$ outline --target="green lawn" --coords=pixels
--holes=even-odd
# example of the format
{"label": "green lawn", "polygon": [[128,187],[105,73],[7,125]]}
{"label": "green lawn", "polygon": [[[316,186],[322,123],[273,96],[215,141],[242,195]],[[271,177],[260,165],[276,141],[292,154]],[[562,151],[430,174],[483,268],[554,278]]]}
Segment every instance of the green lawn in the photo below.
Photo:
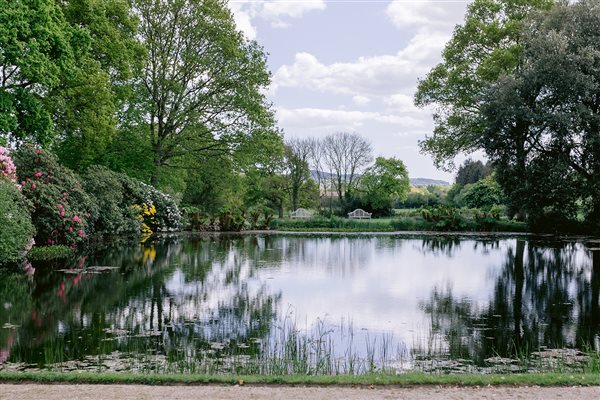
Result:
{"label": "green lawn", "polygon": [[216,375],[137,374],[129,373],[57,372],[0,372],[0,382],[6,383],[13,382],[92,384],[148,384],[152,385],[199,384],[234,384],[242,381],[246,384],[325,385],[398,385],[402,386],[425,385],[462,385],[466,386],[489,385],[525,385],[556,386],[575,385],[600,386],[600,374],[550,373],[510,374],[503,375],[493,374],[437,374],[411,373],[391,375],[385,374],[309,376],[296,375],[284,376],[270,376],[252,375],[248,376]]}

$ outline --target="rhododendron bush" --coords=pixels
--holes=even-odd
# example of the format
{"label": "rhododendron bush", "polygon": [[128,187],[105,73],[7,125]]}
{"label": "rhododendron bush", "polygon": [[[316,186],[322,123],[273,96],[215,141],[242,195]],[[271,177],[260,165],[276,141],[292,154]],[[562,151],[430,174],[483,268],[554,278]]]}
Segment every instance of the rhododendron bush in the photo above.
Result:
{"label": "rhododendron bush", "polygon": [[83,189],[78,176],[72,171],[61,165],[53,154],[30,145],[23,145],[14,154],[14,160],[17,170],[18,179],[22,187],[22,192],[33,205],[32,218],[37,232],[35,237],[37,244],[58,244],[75,245],[83,241],[92,233],[94,218],[97,214],[94,202]]}
{"label": "rhododendron bush", "polygon": [[[74,247],[88,239],[92,234],[119,235],[175,231],[181,229],[181,214],[174,200],[169,196],[148,185],[124,175],[99,166],[91,166],[82,178],[61,164],[53,153],[25,143],[11,155],[6,148],[0,147],[0,179],[2,183],[0,197],[0,210],[2,218],[3,233],[11,231],[4,228],[5,224],[18,220],[23,229],[23,235],[10,234],[18,244],[19,255],[23,253],[25,237],[31,238],[35,226],[35,240],[38,245],[66,245]],[[3,248],[0,242],[0,254]]]}
{"label": "rhododendron bush", "polygon": [[33,244],[32,237],[34,233],[34,229],[29,212],[30,205],[20,191],[20,187],[16,182],[17,178],[16,173],[16,169],[7,149],[0,146],[0,264],[15,261],[26,252],[27,248]]}
{"label": "rhododendron bush", "polygon": [[8,149],[4,147],[0,146],[0,176],[5,178],[13,182],[16,182],[17,178],[16,172],[16,168],[10,156]]}

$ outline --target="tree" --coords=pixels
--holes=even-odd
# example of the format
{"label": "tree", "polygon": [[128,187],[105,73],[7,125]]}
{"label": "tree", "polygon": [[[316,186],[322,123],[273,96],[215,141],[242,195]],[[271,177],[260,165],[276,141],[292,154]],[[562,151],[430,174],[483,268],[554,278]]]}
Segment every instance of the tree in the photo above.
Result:
{"label": "tree", "polygon": [[325,163],[332,173],[333,185],[341,202],[348,201],[352,198],[352,192],[356,188],[361,170],[371,162],[372,158],[372,149],[370,143],[359,135],[355,133],[340,132],[326,136],[323,142]]}
{"label": "tree", "polygon": [[323,141],[316,138],[308,138],[309,152],[309,166],[317,184],[319,196],[318,199],[318,207],[320,209],[323,196],[327,193],[327,191],[329,180],[327,174],[325,160],[325,149],[323,145]]}
{"label": "tree", "polygon": [[396,201],[402,201],[406,200],[410,187],[409,179],[407,170],[403,162],[395,158],[388,158],[378,157],[373,166],[366,170],[360,180],[360,189],[362,193],[363,202],[373,211],[379,213],[387,213],[391,210],[392,204]]}
{"label": "tree", "polygon": [[68,24],[54,0],[0,0],[0,140],[17,142],[33,141],[46,146],[53,140],[53,116],[47,102],[49,93],[60,85],[62,79],[72,73],[87,51],[89,38],[85,30]]}
{"label": "tree", "polygon": [[[443,61],[431,70],[425,79],[420,81],[415,96],[415,104],[420,107],[433,106],[435,110],[434,117],[435,128],[433,134],[420,143],[422,150],[432,155],[437,166],[453,167],[453,157],[462,152],[471,152],[482,148],[482,134],[485,126],[481,119],[480,109],[483,96],[491,83],[495,82],[500,76],[514,72],[521,65],[523,21],[532,10],[547,10],[554,4],[554,0],[475,0],[469,7],[463,24],[456,27],[452,37],[443,51]],[[527,127],[515,125],[513,129],[521,132]]]}
{"label": "tree", "polygon": [[89,46],[87,54],[72,72],[61,79],[61,83],[51,94],[51,104],[55,118],[55,128],[60,139],[56,151],[63,163],[69,167],[81,171],[86,169],[91,163],[107,163],[105,153],[123,125],[127,108],[134,104],[132,89],[134,73],[140,67],[145,55],[145,50],[136,38],[137,28],[137,19],[131,11],[128,0],[71,0],[59,2],[66,20],[73,26],[81,27],[89,33]]}
{"label": "tree", "polygon": [[478,160],[474,161],[471,159],[467,159],[459,168],[457,172],[455,180],[457,184],[462,186],[475,183],[491,174],[491,169],[489,165],[482,162]]}
{"label": "tree", "polygon": [[269,74],[266,68],[265,55],[256,43],[245,40],[241,32],[237,31],[231,14],[224,0],[134,0],[134,11],[140,17],[139,36],[149,53],[140,78],[144,113],[139,126],[146,125],[153,148],[154,166],[151,182],[156,184],[162,167],[173,166],[178,157],[188,154],[226,154],[252,130],[272,126],[274,122],[261,90],[269,84]]}
{"label": "tree", "polygon": [[458,205],[470,208],[478,208],[488,210],[495,205],[500,205],[504,203],[504,195],[501,188],[492,175],[473,183],[465,185],[458,195],[456,196],[455,200]]}
{"label": "tree", "polygon": [[[488,89],[481,108],[484,129],[482,137],[486,153],[499,167],[499,179],[512,201],[524,204],[529,217],[534,223],[547,218],[554,224],[576,219],[580,201],[586,206],[587,220],[594,225],[600,216],[600,139],[599,135],[600,127],[600,34],[597,28],[600,23],[600,1],[586,0],[573,4],[561,4],[547,13],[535,15],[525,27],[522,43],[523,49],[523,67],[509,75],[500,78]],[[514,126],[523,126],[522,130],[515,132]]]}
{"label": "tree", "polygon": [[301,191],[304,184],[311,178],[308,162],[311,150],[309,139],[292,139],[287,141],[285,148],[285,168],[289,183],[289,189],[291,206],[293,210],[297,210]]}

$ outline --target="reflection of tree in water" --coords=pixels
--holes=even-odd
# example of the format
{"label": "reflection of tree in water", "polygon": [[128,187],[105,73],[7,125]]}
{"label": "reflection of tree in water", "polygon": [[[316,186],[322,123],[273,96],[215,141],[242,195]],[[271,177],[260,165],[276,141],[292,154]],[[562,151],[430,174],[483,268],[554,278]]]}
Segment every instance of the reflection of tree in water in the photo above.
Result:
{"label": "reflection of tree in water", "polygon": [[281,236],[273,239],[274,246],[288,265],[298,269],[302,273],[311,270],[325,271],[343,276],[354,272],[368,265],[378,252],[382,250],[382,245],[386,248],[397,247],[401,245],[401,241],[394,241],[388,238],[374,237],[335,236],[318,236],[308,237],[295,236]]}
{"label": "reflection of tree in water", "polygon": [[498,355],[506,357],[522,356],[545,347],[551,348],[574,347],[581,348],[592,343],[600,332],[598,309],[600,281],[600,259],[595,252],[591,263],[582,245],[575,243],[560,243],[556,244],[528,242],[517,240],[515,246],[508,249],[505,261],[497,278],[493,294],[486,309],[477,309],[469,299],[457,299],[450,289],[442,291],[436,288],[427,302],[421,305],[424,311],[431,315],[433,337],[440,335],[444,340],[452,357],[470,358],[480,362],[485,358]]}
{"label": "reflection of tree in water", "polygon": [[[435,236],[423,237],[421,241],[421,246],[418,248],[422,254],[428,255],[432,254],[437,256],[439,255],[444,256],[449,258],[454,256],[455,251],[459,250],[464,243],[465,238],[458,235],[441,235],[439,236]],[[483,239],[473,240],[471,236],[468,241],[472,241],[474,250],[478,250],[484,254],[488,253],[490,250],[499,248],[500,243],[500,239],[493,239],[481,240]]]}
{"label": "reflection of tree in water", "polygon": [[[263,285],[248,286],[246,280],[252,269],[248,250],[254,247],[239,238],[208,237],[188,240],[171,239],[148,244],[102,251],[101,256],[84,259],[81,266],[104,265],[119,267],[116,271],[100,274],[85,274],[69,275],[48,271],[36,274],[32,306],[24,312],[22,327],[18,330],[19,340],[12,350],[13,358],[42,363],[49,347],[58,347],[68,360],[128,347],[132,336],[146,345],[136,345],[140,349],[154,348],[161,352],[174,345],[193,342],[202,347],[204,341],[218,338],[244,341],[251,337],[264,337],[269,331],[280,296],[269,293]],[[125,331],[131,337],[105,341]]]}

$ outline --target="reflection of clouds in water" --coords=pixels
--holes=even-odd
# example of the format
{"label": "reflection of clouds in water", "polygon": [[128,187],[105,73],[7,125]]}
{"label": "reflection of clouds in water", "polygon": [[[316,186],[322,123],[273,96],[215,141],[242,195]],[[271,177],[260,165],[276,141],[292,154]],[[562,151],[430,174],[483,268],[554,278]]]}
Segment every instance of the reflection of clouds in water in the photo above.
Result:
{"label": "reflection of clouds in water", "polygon": [[401,239],[386,237],[354,238],[295,238],[278,238],[281,247],[288,250],[289,256],[285,257],[279,270],[263,274],[272,276],[269,286],[282,293],[282,305],[290,304],[294,305],[299,322],[308,324],[326,314],[334,321],[350,316],[358,329],[365,328],[377,332],[390,332],[407,341],[412,340],[413,333],[409,331],[422,328],[428,324],[418,306],[419,300],[428,297],[435,285],[451,284],[457,292],[481,302],[485,301],[492,288],[487,272],[490,266],[499,263],[503,256],[499,250],[490,250],[493,254],[484,255],[469,246],[455,247],[458,256],[441,260],[438,254],[422,253],[422,239]]}

